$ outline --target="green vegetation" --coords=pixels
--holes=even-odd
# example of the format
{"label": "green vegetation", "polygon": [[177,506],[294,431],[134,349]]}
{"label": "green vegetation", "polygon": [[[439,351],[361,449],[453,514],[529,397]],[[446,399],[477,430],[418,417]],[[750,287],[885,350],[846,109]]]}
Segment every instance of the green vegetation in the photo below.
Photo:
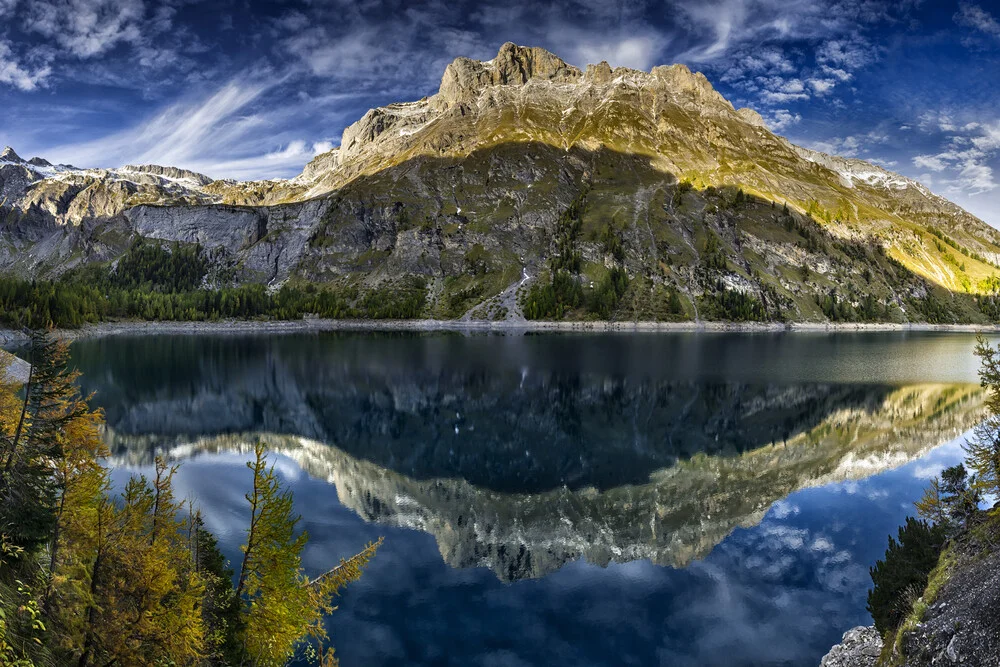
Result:
{"label": "green vegetation", "polygon": [[625,244],[621,230],[613,219],[605,225],[599,236],[601,248],[612,261],[612,267],[590,286],[585,289],[580,279],[581,257],[577,245],[583,225],[582,218],[587,202],[585,189],[559,217],[556,225],[555,252],[549,261],[551,280],[547,283],[539,279],[529,290],[524,302],[524,315],[528,320],[561,319],[573,311],[578,311],[575,315],[604,320],[613,319],[618,306],[629,287],[629,276],[622,265],[625,260]]}
{"label": "green vegetation", "polygon": [[73,271],[56,281],[28,281],[12,277],[0,277],[0,323],[19,328],[76,328],[88,323],[119,319],[198,321],[230,318],[250,319],[259,318],[294,319],[309,315],[332,318],[402,319],[420,317],[426,300],[426,284],[422,278],[407,278],[390,287],[365,290],[350,286],[344,287],[286,284],[274,293],[259,284],[214,289],[202,288],[207,264],[200,247],[174,246],[171,250],[139,241],[113,268],[106,265],[92,265]]}
{"label": "green vegetation", "polygon": [[583,289],[578,277],[582,260],[577,245],[582,226],[582,215],[586,205],[586,188],[558,218],[555,231],[555,250],[549,261],[551,279],[547,285],[540,278],[530,288],[524,303],[524,313],[526,318],[531,320],[550,319],[562,319],[568,312],[581,306],[584,300]]}
{"label": "green vegetation", "polygon": [[891,311],[888,305],[881,303],[871,294],[867,294],[859,299],[856,295],[851,294],[845,299],[840,298],[836,291],[831,289],[827,294],[817,298],[817,302],[825,316],[833,322],[849,322],[862,321],[871,322],[888,321],[891,317]]}
{"label": "green vegetation", "polygon": [[705,319],[740,321],[764,321],[768,319],[766,307],[762,301],[751,294],[727,288],[720,280],[716,291],[705,295],[699,299],[699,308]]}
{"label": "green vegetation", "polygon": [[290,492],[283,488],[259,442],[251,463],[247,537],[236,579],[196,508],[174,497],[173,479],[177,469],[156,458],[154,478],[133,477],[118,494],[111,492],[110,471],[101,464],[108,454],[101,435],[102,414],[89,408],[76,383],[78,375],[67,368],[67,346],[37,334],[33,337],[31,374],[23,389],[0,377],[0,664],[24,667],[59,664],[96,665],[284,665],[294,657],[316,657],[326,666],[337,664],[321,623],[339,590],[357,578],[378,547],[377,542],[318,577],[309,578],[302,570],[301,555],[309,537],[299,530]]}
{"label": "green vegetation", "polygon": [[975,428],[973,436],[965,445],[966,461],[941,471],[941,476],[933,479],[920,500],[915,505],[921,520],[908,516],[897,540],[890,536],[885,558],[871,568],[873,586],[868,595],[868,607],[877,628],[884,638],[884,649],[879,664],[899,664],[904,657],[902,637],[915,630],[943,587],[949,580],[960,558],[974,560],[995,550],[997,532],[1000,527],[1000,511],[980,509],[985,495],[996,496],[1000,490],[1000,348],[994,348],[980,337],[975,351],[981,362],[979,374],[982,387],[987,390],[987,418]]}
{"label": "green vegetation", "polygon": [[883,559],[878,561],[869,571],[874,585],[868,594],[867,609],[871,614],[876,627],[883,635],[898,628],[908,613],[912,604],[923,593],[930,573],[937,564],[945,539],[944,529],[907,516],[905,525],[899,528],[898,541],[890,535],[888,548]]}

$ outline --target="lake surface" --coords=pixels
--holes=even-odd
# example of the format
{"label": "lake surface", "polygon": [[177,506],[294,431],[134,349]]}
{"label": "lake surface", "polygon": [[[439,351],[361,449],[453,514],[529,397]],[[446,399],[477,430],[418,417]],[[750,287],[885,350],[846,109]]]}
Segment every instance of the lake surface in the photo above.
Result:
{"label": "lake surface", "polygon": [[182,461],[177,496],[196,498],[229,558],[237,559],[246,521],[247,453],[259,439],[269,444],[310,536],[304,565],[315,574],[382,535],[385,543],[362,580],[347,589],[328,625],[342,665],[814,665],[848,627],[871,623],[865,608],[868,571],[933,474],[961,459],[961,435],[974,425],[982,405],[971,335],[934,333],[586,334],[325,333],[277,336],[142,336],[78,341],[73,358],[107,417],[117,483],[150,467],[157,452]]}

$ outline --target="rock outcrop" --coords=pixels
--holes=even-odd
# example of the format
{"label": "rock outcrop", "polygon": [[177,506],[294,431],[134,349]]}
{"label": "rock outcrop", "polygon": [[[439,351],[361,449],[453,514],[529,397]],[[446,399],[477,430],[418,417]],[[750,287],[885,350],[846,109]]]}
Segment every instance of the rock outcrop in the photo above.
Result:
{"label": "rock outcrop", "polygon": [[[987,545],[974,538],[970,543],[954,545],[951,550],[947,578],[913,630],[906,632],[897,644],[896,664],[906,667],[934,667],[952,665],[961,665],[967,667],[993,667],[1000,664],[1000,549],[996,548],[995,541]],[[991,540],[1000,537],[995,530]]]}
{"label": "rock outcrop", "polygon": [[841,643],[834,646],[831,650],[821,661],[820,667],[875,667],[882,649],[883,643],[881,636],[873,626],[859,626],[848,631],[844,634]]}
{"label": "rock outcrop", "polygon": [[7,382],[18,384],[22,384],[28,381],[30,370],[30,364],[22,359],[4,350],[0,349],[0,383]]}

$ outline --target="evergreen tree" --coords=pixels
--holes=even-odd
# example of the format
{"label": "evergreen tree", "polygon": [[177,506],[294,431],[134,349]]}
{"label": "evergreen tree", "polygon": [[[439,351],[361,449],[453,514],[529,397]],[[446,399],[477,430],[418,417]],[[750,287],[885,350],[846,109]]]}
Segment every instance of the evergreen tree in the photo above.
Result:
{"label": "evergreen tree", "polygon": [[50,463],[63,459],[66,426],[86,414],[87,408],[76,384],[78,374],[68,369],[68,346],[39,332],[32,336],[32,366],[24,390],[25,396],[16,420],[0,443],[0,532],[29,555],[50,542],[57,520],[56,508],[59,491]]}
{"label": "evergreen tree", "polygon": [[265,446],[259,442],[255,445],[255,460],[246,464],[253,474],[251,492],[245,496],[251,510],[250,522],[235,594],[242,604],[245,629],[244,650],[253,665],[284,665],[294,654],[296,647],[304,638],[313,637],[320,641],[326,636],[321,619],[332,610],[332,599],[339,589],[360,576],[363,568],[374,554],[381,540],[322,576],[310,581],[301,570],[301,553],[308,539],[306,533],[294,534],[301,517],[293,513],[291,493],[283,488],[272,466],[268,466]]}
{"label": "evergreen tree", "polygon": [[942,471],[941,478],[941,500],[946,508],[951,521],[959,529],[967,528],[978,510],[981,494],[978,489],[975,477],[970,478],[964,465],[960,463]]}
{"label": "evergreen tree", "polygon": [[267,466],[263,446],[257,446],[253,483],[251,521],[237,592],[225,560],[199,514],[185,511],[172,490],[176,468],[156,458],[153,479],[132,478],[117,498],[110,493],[108,471],[99,464],[107,452],[100,433],[103,415],[90,409],[76,386],[77,375],[66,366],[66,347],[43,336],[35,336],[30,380],[21,400],[11,379],[0,376],[0,563],[0,664],[26,666],[34,664],[121,665],[283,664],[308,640],[318,644],[323,665],[336,664],[332,649],[321,650],[326,638],[322,622],[339,588],[358,578],[379,545],[375,544],[313,580],[301,570],[301,553],[308,537],[297,530],[291,495]]}
{"label": "evergreen tree", "polygon": [[913,601],[923,593],[929,574],[936,565],[945,539],[943,527],[908,517],[898,532],[898,541],[890,535],[888,548],[883,559],[878,561],[870,570],[873,586],[868,595],[867,607],[879,632],[883,634],[896,629],[908,612]]}
{"label": "evergreen tree", "polygon": [[964,446],[967,456],[966,461],[975,474],[974,490],[1000,498],[1000,348],[993,348],[981,335],[977,341],[975,353],[980,359],[979,374],[981,385],[987,392],[987,417],[974,428],[973,435]]}
{"label": "evergreen tree", "polygon": [[234,573],[218,546],[216,537],[204,527],[204,520],[199,512],[194,512],[189,526],[191,531],[191,546],[196,569],[206,588],[206,596],[202,609],[202,613],[205,630],[207,657],[212,664],[223,665],[240,665],[244,659],[242,643],[243,625],[239,601],[236,597],[232,581]]}

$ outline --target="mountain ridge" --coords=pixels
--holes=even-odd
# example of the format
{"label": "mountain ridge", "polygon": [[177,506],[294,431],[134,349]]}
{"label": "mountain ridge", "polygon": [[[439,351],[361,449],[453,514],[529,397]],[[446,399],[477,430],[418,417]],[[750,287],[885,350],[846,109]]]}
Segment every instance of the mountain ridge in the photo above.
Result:
{"label": "mountain ridge", "polygon": [[205,274],[203,285],[313,283],[354,295],[416,283],[425,293],[421,315],[440,318],[705,319],[944,321],[993,321],[1000,282],[1000,232],[912,180],[868,162],[811,151],[771,132],[757,111],[734,108],[703,76],[682,65],[658,66],[646,72],[599,63],[580,70],[541,48],[505,43],[490,62],[458,58],[446,68],[437,94],[373,109],[344,130],[340,146],[313,159],[294,179],[244,182],[216,180],[180,168],[149,166],[92,171],[0,161],[0,270],[33,277],[57,276],[76,267],[119,258],[139,238],[199,245],[214,254],[218,270]]}

